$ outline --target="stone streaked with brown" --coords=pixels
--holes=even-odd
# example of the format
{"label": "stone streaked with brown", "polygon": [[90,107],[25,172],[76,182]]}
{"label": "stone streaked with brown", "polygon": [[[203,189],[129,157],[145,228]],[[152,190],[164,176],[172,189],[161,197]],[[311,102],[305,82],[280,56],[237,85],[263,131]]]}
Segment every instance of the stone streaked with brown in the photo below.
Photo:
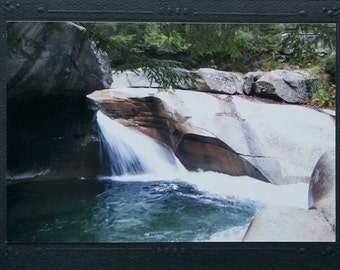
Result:
{"label": "stone streaked with brown", "polygon": [[126,98],[124,94],[120,95],[114,96],[112,91],[98,91],[88,96],[95,101],[104,112],[112,118],[117,119],[120,123],[138,130],[162,143],[164,143],[171,147],[186,168],[190,170],[202,169],[203,170],[211,170],[232,175],[248,175],[264,181],[268,181],[252,164],[237,154],[229,147],[213,135],[203,129],[194,127],[187,123],[190,118],[169,107],[166,102],[159,97],[155,96],[155,90],[150,89],[147,91],[154,94],[138,96],[138,90],[142,93],[143,89],[137,89],[137,95]]}
{"label": "stone streaked with brown", "polygon": [[311,109],[297,106],[264,103],[256,100],[250,101],[241,97],[184,90],[164,91],[148,88],[120,88],[108,90],[96,91],[88,96],[101,110],[109,116],[152,137],[157,140],[170,146],[186,167],[193,170],[198,168],[216,171],[234,175],[247,175],[276,184],[288,184],[308,181],[315,164],[325,150],[335,146],[335,128],[333,119],[328,115]]}

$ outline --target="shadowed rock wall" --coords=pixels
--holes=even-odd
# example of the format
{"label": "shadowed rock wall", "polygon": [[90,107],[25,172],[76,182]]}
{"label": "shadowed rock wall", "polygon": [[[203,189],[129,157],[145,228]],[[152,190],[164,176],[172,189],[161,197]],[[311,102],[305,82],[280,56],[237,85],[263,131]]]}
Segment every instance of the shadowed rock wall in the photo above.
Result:
{"label": "shadowed rock wall", "polygon": [[8,39],[7,40],[7,79],[8,97],[9,101],[25,102],[39,98],[49,97],[82,96],[95,90],[99,89],[108,88],[112,82],[112,73],[106,53],[97,48],[94,42],[90,40],[86,29],[70,22],[15,22],[7,24]]}
{"label": "shadowed rock wall", "polygon": [[93,119],[93,112],[89,109],[85,95],[96,90],[109,87],[112,82],[112,73],[106,53],[97,48],[94,42],[90,39],[86,29],[70,22],[12,22],[7,24],[7,56],[6,60],[7,80],[7,180],[38,180],[96,176],[102,167],[99,158],[99,150],[100,144],[96,137]]}

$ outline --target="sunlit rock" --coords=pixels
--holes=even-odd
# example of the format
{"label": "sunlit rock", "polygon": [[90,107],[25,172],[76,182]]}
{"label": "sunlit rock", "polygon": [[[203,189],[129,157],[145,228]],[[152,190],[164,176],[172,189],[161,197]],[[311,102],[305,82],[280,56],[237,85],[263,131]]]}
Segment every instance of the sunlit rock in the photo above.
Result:
{"label": "sunlit rock", "polygon": [[319,80],[318,80],[312,75],[307,72],[296,72],[285,70],[276,70],[269,72],[264,75],[254,83],[254,93],[259,96],[271,98],[276,100],[280,100],[284,101],[288,103],[307,103],[311,99],[313,91],[315,91],[320,84]]}
{"label": "sunlit rock", "polygon": [[195,88],[198,90],[205,91],[217,92],[221,93],[234,94],[238,93],[239,94],[243,93],[244,79],[236,74],[231,72],[221,71],[208,68],[200,68],[196,73],[200,75],[203,79],[201,84],[197,84]]}
{"label": "sunlit rock", "polygon": [[113,71],[112,75],[113,79],[113,81],[110,88],[132,87],[133,88],[144,88],[150,87],[157,88],[161,86],[157,83],[153,81],[149,81],[146,75],[140,68],[135,71],[128,70],[124,71]]}
{"label": "sunlit rock", "polygon": [[320,212],[294,207],[274,207],[272,208],[266,208],[256,215],[249,227],[243,239],[246,242],[283,242],[292,241],[296,242],[299,241],[312,242],[335,242],[335,234],[332,230],[331,227]]}
{"label": "sunlit rock", "polygon": [[251,101],[241,97],[219,94],[213,94],[191,91],[161,91],[149,88],[121,88],[109,90],[97,91],[87,96],[106,114],[124,124],[138,130],[171,147],[183,164],[190,170],[200,169],[221,172],[233,175],[247,175],[276,184],[285,184],[303,182],[307,184],[315,164],[325,150],[335,147],[335,126],[334,119],[327,114],[312,109],[290,105],[269,104],[257,101]]}
{"label": "sunlit rock", "polygon": [[[241,94],[243,90],[244,79],[240,76],[235,73],[216,70],[208,68],[202,68],[196,71],[191,71],[183,69],[173,69],[176,71],[183,73],[188,73],[190,72],[195,75],[199,75],[196,82],[192,86],[191,83],[186,84],[180,81],[176,87],[181,89],[196,90],[203,92],[225,93],[230,94]],[[135,70],[137,71],[131,71],[129,70],[121,72],[113,72],[113,82],[110,88],[116,89],[124,87],[139,88],[161,88],[161,85],[153,80],[149,80],[147,74],[140,69]]]}

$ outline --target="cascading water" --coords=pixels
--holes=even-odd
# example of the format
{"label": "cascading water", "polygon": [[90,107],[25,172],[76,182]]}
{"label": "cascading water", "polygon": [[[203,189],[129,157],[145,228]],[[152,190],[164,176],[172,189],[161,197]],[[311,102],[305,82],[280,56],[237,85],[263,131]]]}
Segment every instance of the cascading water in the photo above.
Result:
{"label": "cascading water", "polygon": [[98,110],[97,115],[97,121],[100,131],[100,135],[108,152],[111,164],[113,174],[112,179],[126,180],[131,180],[130,174],[138,175],[134,179],[151,181],[154,180],[173,180],[180,179],[195,185],[200,189],[216,195],[230,195],[262,202],[269,206],[294,206],[307,208],[306,193],[308,186],[307,184],[298,184],[278,186],[262,182],[247,176],[241,176],[237,177],[215,172],[188,172],[169,148],[161,145],[147,136],[124,126],[106,116]]}
{"label": "cascading water", "polygon": [[136,131],[134,131],[115,121],[104,115],[101,111],[97,111],[97,121],[100,132],[100,136],[108,154],[110,162],[111,172],[114,175],[122,175],[151,174],[155,176],[163,178],[177,173],[184,170],[183,166],[177,159],[172,151],[167,147],[159,144],[150,138]]}
{"label": "cascading water", "polygon": [[145,135],[123,126],[98,111],[97,116],[98,131],[103,145],[103,164],[109,163],[111,172],[106,176],[99,176],[94,179],[69,179],[36,183],[26,183],[10,186],[7,191],[8,199],[7,240],[14,243],[51,242],[104,242],[203,241],[241,241],[250,222],[260,209],[267,206],[297,206],[307,209],[308,184],[276,186],[245,176],[237,177],[215,172],[188,172],[177,159],[169,147],[160,144]]}
{"label": "cascading water", "polygon": [[[231,216],[236,220],[242,218],[244,222],[237,222],[230,226],[226,226],[226,230],[221,229],[209,235],[205,240],[241,240],[249,222],[258,210],[266,206],[296,206],[306,208],[307,204],[306,196],[308,185],[300,184],[284,186],[277,186],[259,181],[247,176],[237,177],[214,172],[188,172],[169,148],[159,144],[147,136],[124,126],[106,116],[98,110],[97,121],[101,137],[108,153],[113,174],[110,179],[116,181],[126,181],[130,183],[138,181],[153,182],[153,190],[160,196],[172,194],[198,199],[200,203],[209,201],[220,202],[221,200],[228,204],[229,210],[223,214]],[[188,184],[194,188],[195,192],[185,193],[182,188]],[[168,207],[173,207],[170,202]],[[153,181],[162,181],[156,183]],[[149,213],[152,210],[148,208]],[[233,224],[232,220],[229,225]],[[178,200],[177,196],[174,200]]]}

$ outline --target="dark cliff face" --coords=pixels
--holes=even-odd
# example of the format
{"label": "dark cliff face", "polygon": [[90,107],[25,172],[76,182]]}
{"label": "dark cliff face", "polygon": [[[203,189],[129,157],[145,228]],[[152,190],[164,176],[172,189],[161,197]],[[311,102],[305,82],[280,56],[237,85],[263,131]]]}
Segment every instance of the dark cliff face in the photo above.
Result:
{"label": "dark cliff face", "polygon": [[94,177],[100,169],[99,156],[99,149],[100,145],[96,137],[95,127],[93,123],[93,111],[89,110],[85,95],[97,89],[108,88],[112,82],[112,73],[106,53],[96,48],[95,43],[89,39],[86,29],[69,22],[16,22],[7,24],[7,88],[7,180],[31,180],[60,179],[76,177]]}
{"label": "dark cliff face", "polygon": [[9,101],[21,102],[27,102],[39,98],[50,97],[83,96],[95,90],[109,88],[112,82],[112,74],[108,59],[107,54],[96,47],[95,43],[89,39],[86,29],[70,22],[16,22],[7,24],[7,31],[8,35],[7,44],[7,92]]}
{"label": "dark cliff face", "polygon": [[37,181],[41,180],[86,177],[95,177],[101,169],[100,158],[100,143],[97,139],[95,128],[93,121],[93,111],[88,110],[87,103],[85,98],[73,98],[64,99],[47,99],[34,101],[20,106],[9,105],[7,112],[7,178],[10,183],[31,180]]}

